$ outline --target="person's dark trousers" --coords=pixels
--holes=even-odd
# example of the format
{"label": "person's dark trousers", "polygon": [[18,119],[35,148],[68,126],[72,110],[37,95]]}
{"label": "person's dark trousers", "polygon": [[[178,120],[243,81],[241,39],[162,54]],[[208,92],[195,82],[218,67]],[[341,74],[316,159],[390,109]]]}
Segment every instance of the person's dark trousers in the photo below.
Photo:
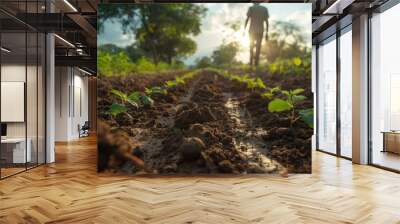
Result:
{"label": "person's dark trousers", "polygon": [[[252,66],[254,62],[255,67],[256,66],[258,66],[260,56],[263,33],[250,33],[250,65]],[[254,53],[254,47],[256,48],[255,51],[255,56]]]}

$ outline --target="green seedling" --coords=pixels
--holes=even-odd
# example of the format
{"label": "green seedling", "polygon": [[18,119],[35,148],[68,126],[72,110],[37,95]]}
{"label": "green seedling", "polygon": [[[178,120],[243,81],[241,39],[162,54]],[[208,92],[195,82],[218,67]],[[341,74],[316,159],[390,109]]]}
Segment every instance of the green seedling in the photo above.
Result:
{"label": "green seedling", "polygon": [[168,93],[167,90],[161,87],[157,86],[149,88],[145,88],[145,93],[150,96],[152,96],[156,94],[160,94],[165,95]]}
{"label": "green seedling", "polygon": [[166,81],[164,86],[169,89],[172,88],[176,87],[178,84],[176,81],[170,80],[168,81]]}
{"label": "green seedling", "polygon": [[137,91],[133,92],[128,96],[128,102],[132,105],[138,108],[140,104],[140,99],[141,93]]}
{"label": "green seedling", "polygon": [[233,75],[229,78],[233,81],[237,81],[235,82],[243,83],[243,78],[237,75]]}
{"label": "green seedling", "polygon": [[118,116],[119,114],[126,113],[127,111],[127,109],[125,105],[116,103],[114,103],[109,107],[108,111],[108,115],[109,114],[114,117]]}
{"label": "green seedling", "polygon": [[186,82],[185,81],[183,78],[178,76],[178,77],[175,78],[175,82],[179,85],[185,85]]}
{"label": "green seedling", "polygon": [[307,124],[310,128],[312,128],[314,127],[313,123],[314,117],[314,109],[312,108],[307,109],[299,110],[299,114],[303,122]]}
{"label": "green seedling", "polygon": [[257,88],[261,89],[265,89],[266,87],[264,83],[261,79],[257,77],[256,79],[252,78],[247,78],[244,80],[247,84],[247,88],[251,89],[252,90],[256,89]]}
{"label": "green seedling", "polygon": [[141,103],[145,106],[147,106],[152,107],[154,103],[154,100],[149,97],[150,96],[143,95],[140,97]]}
{"label": "green seedling", "polygon": [[261,96],[266,98],[271,99],[273,98],[275,94],[281,91],[280,87],[273,87],[275,88],[271,88],[266,92],[262,93]]}
{"label": "green seedling", "polygon": [[253,90],[257,88],[261,89],[265,89],[267,88],[264,82],[259,78],[251,78],[247,75],[239,76],[241,75],[235,75],[222,72],[224,73],[219,73],[224,77],[229,79],[232,81],[233,81],[246,84],[247,88]]}
{"label": "green seedling", "polygon": [[265,89],[267,88],[265,84],[261,79],[257,77],[256,80],[256,88]]}
{"label": "green seedling", "polygon": [[122,103],[126,102],[128,98],[126,94],[121,91],[120,91],[116,89],[111,89],[110,93],[120,98],[121,102]]}
{"label": "green seedling", "polygon": [[137,108],[139,107],[139,105],[140,101],[138,97],[140,96],[140,92],[134,92],[129,95],[129,96],[121,91],[114,89],[113,89],[109,92],[119,97],[121,101],[122,104],[128,103],[133,106]]}
{"label": "green seedling", "polygon": [[168,89],[173,88],[180,85],[185,85],[187,80],[191,79],[196,75],[199,73],[196,71],[194,72],[189,72],[181,76],[179,76],[175,77],[175,80],[170,80],[165,82],[164,87]]}
{"label": "green seedling", "polygon": [[185,74],[182,76],[183,81],[184,80],[190,79],[194,77],[196,73],[194,72],[190,72]]}
{"label": "green seedling", "polygon": [[[298,88],[300,89],[290,90],[291,91],[282,90],[281,92],[284,96],[285,94],[285,99],[277,98],[273,99],[268,105],[268,110],[273,113],[288,112],[290,112],[288,116],[290,120],[290,127],[298,120],[302,118],[302,117],[309,119],[309,113],[310,112],[306,113],[308,111],[302,111],[303,115],[303,116],[300,114],[300,110],[298,111],[296,107],[298,103],[307,99],[304,95],[298,95],[304,92],[304,89]],[[307,122],[305,121],[306,124],[308,121],[307,119]]]}

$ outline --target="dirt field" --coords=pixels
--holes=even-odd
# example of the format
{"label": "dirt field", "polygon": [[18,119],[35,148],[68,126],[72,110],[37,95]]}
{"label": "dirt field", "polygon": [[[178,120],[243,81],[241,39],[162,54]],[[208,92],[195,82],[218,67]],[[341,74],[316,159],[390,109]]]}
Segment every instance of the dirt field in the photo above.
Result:
{"label": "dirt field", "polygon": [[[132,174],[154,173],[165,174],[178,173],[182,174],[225,173],[241,174],[248,173],[311,173],[311,138],[313,130],[298,118],[294,119],[297,112],[289,111],[278,113],[269,112],[268,105],[271,100],[261,94],[267,90],[260,88],[249,88],[244,84],[227,78],[214,70],[201,70],[183,84],[168,88],[168,93],[155,93],[151,95],[152,103],[139,108],[128,104],[125,112],[113,117],[108,111],[111,105],[120,99],[109,92],[116,87],[122,92],[145,91],[145,87],[163,86],[165,82],[185,73],[186,72],[144,76],[100,77],[98,87],[99,134],[98,141],[98,171],[121,172]],[[313,108],[310,76],[282,76],[259,73],[257,75],[268,86],[278,86],[284,89],[302,88],[305,99],[296,104],[296,109]],[[233,74],[244,75],[244,71],[229,71]],[[282,96],[277,92],[277,97]]]}

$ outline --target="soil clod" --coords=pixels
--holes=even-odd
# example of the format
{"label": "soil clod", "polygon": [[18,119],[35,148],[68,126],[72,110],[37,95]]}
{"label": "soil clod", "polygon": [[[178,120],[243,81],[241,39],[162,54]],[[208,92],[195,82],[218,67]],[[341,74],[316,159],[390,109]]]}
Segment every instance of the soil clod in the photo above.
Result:
{"label": "soil clod", "polygon": [[179,152],[180,152],[184,161],[194,161],[199,159],[201,155],[201,151],[203,151],[206,147],[202,140],[196,137],[193,137],[189,138],[185,138],[183,141],[183,142],[179,148]]}

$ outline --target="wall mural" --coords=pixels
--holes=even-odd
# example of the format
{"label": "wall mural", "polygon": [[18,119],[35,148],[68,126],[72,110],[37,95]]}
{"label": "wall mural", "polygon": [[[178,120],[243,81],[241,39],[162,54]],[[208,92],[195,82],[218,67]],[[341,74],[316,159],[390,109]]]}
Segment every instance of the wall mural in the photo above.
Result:
{"label": "wall mural", "polygon": [[235,174],[258,173],[266,174],[311,173],[311,139],[313,132],[313,95],[311,91],[311,4],[223,3],[173,3],[167,4],[103,4],[99,6],[98,65],[98,171],[103,172],[134,174],[207,174],[226,173]]}

